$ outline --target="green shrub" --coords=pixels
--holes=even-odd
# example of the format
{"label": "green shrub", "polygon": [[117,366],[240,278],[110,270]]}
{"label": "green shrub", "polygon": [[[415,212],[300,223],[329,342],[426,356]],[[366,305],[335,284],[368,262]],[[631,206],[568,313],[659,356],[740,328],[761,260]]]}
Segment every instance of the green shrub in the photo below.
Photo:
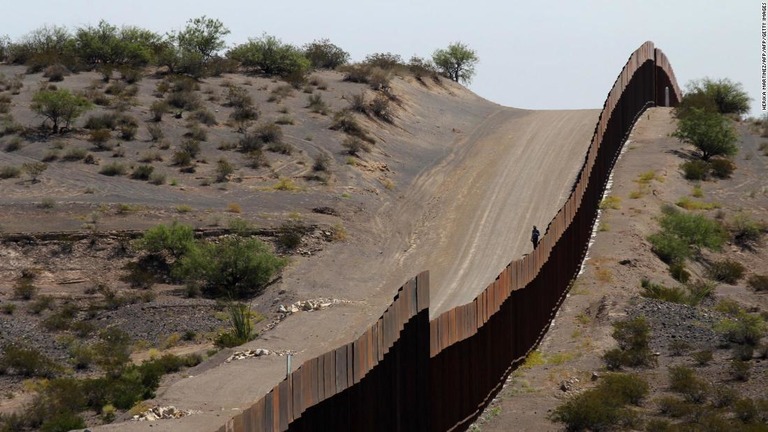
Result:
{"label": "green shrub", "polygon": [[690,180],[707,180],[710,170],[709,164],[702,160],[696,160],[686,161],[680,166],[683,171],[685,179]]}
{"label": "green shrub", "polygon": [[311,66],[310,62],[299,48],[283,42],[276,37],[264,34],[261,38],[250,39],[247,43],[238,45],[227,52],[226,56],[239,62],[244,67],[254,72],[272,76],[276,75],[293,81],[301,79],[308,73]]}
{"label": "green shrub", "polygon": [[729,386],[725,385],[718,385],[713,387],[712,392],[712,405],[717,408],[721,408],[730,406],[734,403],[738,396],[738,392],[733,388]]}
{"label": "green shrub", "polygon": [[636,376],[616,374],[607,376],[596,388],[588,390],[568,400],[553,411],[549,418],[556,422],[564,423],[568,430],[610,430],[622,424],[628,424],[636,421],[634,412],[624,406],[628,404],[637,404],[648,394],[648,384],[643,379]]}
{"label": "green shrub", "polygon": [[721,261],[716,261],[712,263],[707,270],[708,277],[714,280],[730,284],[736,284],[743,276],[746,270],[742,264],[736,261],[730,259],[726,259]]}
{"label": "green shrub", "polygon": [[[264,144],[278,144],[283,142],[283,133],[281,128],[279,125],[272,123],[267,123],[257,127],[252,133],[254,138]],[[247,151],[254,150],[259,148],[244,149]]]}
{"label": "green shrub", "polygon": [[675,392],[680,393],[688,402],[699,403],[705,402],[710,389],[708,384],[696,376],[695,371],[685,366],[671,366],[669,370],[670,389]]}
{"label": "green shrub", "polygon": [[730,370],[731,376],[738,381],[748,381],[751,375],[751,367],[750,363],[737,358],[732,360],[731,359]]}
{"label": "green shrub", "polygon": [[207,131],[203,128],[196,124],[192,124],[184,135],[186,137],[197,142],[203,141],[207,141]]}
{"label": "green shrub", "polygon": [[48,66],[43,73],[43,77],[49,78],[49,82],[60,82],[64,80],[64,77],[70,75],[70,71],[64,66],[60,64],[53,64],[55,65]]}
{"label": "green shrub", "polygon": [[211,111],[204,108],[200,108],[192,113],[189,117],[191,119],[199,122],[207,126],[213,126],[219,124],[216,120],[215,115]]}
{"label": "green shrub", "polygon": [[271,143],[267,146],[267,150],[277,153],[288,155],[292,154],[294,150],[294,147],[288,143],[280,141],[282,142],[275,142]]}
{"label": "green shrub", "polygon": [[215,297],[226,296],[240,298],[259,293],[265,286],[286,264],[286,260],[277,257],[270,252],[267,245],[256,239],[245,239],[238,237],[229,237],[217,243],[201,243],[187,251],[173,271],[175,275],[191,284],[200,284],[204,294]]}
{"label": "green shrub", "polygon": [[53,309],[55,302],[53,298],[44,294],[43,296],[38,296],[30,305],[28,310],[30,314],[37,315],[41,314],[45,310]]}
{"label": "green shrub", "polygon": [[120,138],[126,141],[130,141],[134,140],[136,134],[138,129],[137,125],[126,124],[128,125],[123,125],[119,126],[119,130]]}
{"label": "green shrub", "polygon": [[7,153],[15,152],[21,149],[22,147],[23,140],[19,137],[14,137],[10,139],[10,140],[6,145],[4,149]]}
{"label": "green shrub", "polygon": [[652,251],[663,261],[669,264],[675,264],[682,263],[691,253],[688,243],[682,239],[670,233],[660,232],[649,236],[648,239],[652,246]]}
{"label": "green shrub", "polygon": [[155,254],[167,253],[178,259],[194,247],[194,232],[191,226],[182,224],[175,221],[168,225],[158,225],[146,231],[141,238],[136,243],[137,247],[150,253]]}
{"label": "green shrub", "polygon": [[721,179],[725,179],[730,178],[732,174],[735,170],[735,165],[732,161],[728,159],[718,158],[714,158],[709,161],[709,166],[711,170],[713,176]]}
{"label": "green shrub", "polygon": [[0,359],[0,372],[7,373],[11,373],[27,377],[36,377],[51,378],[61,371],[61,367],[45,355],[36,349],[15,343],[6,343],[3,347],[3,353]]}
{"label": "green shrub", "polygon": [[165,101],[169,106],[180,110],[193,111],[199,108],[202,103],[198,94],[190,90],[184,90],[180,91],[175,91],[171,93],[166,97]]}
{"label": "green shrub", "polygon": [[230,321],[233,328],[228,332],[218,335],[215,342],[216,346],[223,348],[228,347],[233,347],[241,345],[253,339],[255,336],[253,332],[253,325],[251,319],[250,307],[242,303],[231,303],[228,307]]}
{"label": "green shrub", "polygon": [[623,366],[633,367],[644,366],[651,366],[655,364],[655,360],[648,344],[650,330],[649,326],[643,317],[634,318],[617,322],[613,324],[614,329],[612,336],[618,341],[619,348],[607,351],[604,356],[604,360],[608,369],[613,370],[621,368]]}
{"label": "green shrub", "polygon": [[326,153],[321,153],[316,155],[314,159],[313,167],[313,171],[319,171],[328,172],[331,161],[330,157]]}
{"label": "green shrub", "polygon": [[644,297],[658,299],[669,302],[678,303],[686,303],[686,292],[680,287],[676,287],[668,288],[660,284],[654,283],[647,279],[641,279],[641,286],[644,291],[640,294]]}
{"label": "green shrub", "polygon": [[725,337],[729,341],[733,343],[740,344],[757,345],[766,332],[766,323],[760,315],[750,314],[740,309],[733,319],[725,319],[719,322],[714,328]]}
{"label": "green shrub", "polygon": [[135,167],[130,176],[132,179],[141,180],[148,180],[154,171],[154,167],[150,165],[139,165]]}
{"label": "green shrub", "polygon": [[766,228],[764,223],[755,221],[747,215],[743,213],[738,213],[733,219],[729,225],[729,229],[732,235],[734,242],[743,247],[751,247],[759,244]]}
{"label": "green shrub", "polygon": [[307,233],[308,229],[305,225],[299,222],[291,221],[282,224],[278,230],[277,244],[284,250],[295,250],[301,243],[303,236]]}
{"label": "green shrub", "polygon": [[103,166],[99,171],[100,174],[108,176],[121,176],[126,174],[126,167],[122,164],[115,162]]}
{"label": "green shrub", "polygon": [[177,166],[184,167],[190,166],[192,162],[192,156],[188,152],[184,151],[175,151],[172,157],[172,163]]}
{"label": "green shrub", "polygon": [[45,328],[52,331],[59,331],[68,330],[71,326],[72,322],[76,316],[78,309],[76,306],[70,303],[64,303],[57,311],[46,318],[42,323]]}
{"label": "green shrub", "polygon": [[99,130],[103,129],[114,130],[116,129],[119,123],[119,115],[115,113],[111,112],[106,113],[91,115],[86,121],[84,128],[91,130]]}
{"label": "green shrub", "polygon": [[687,283],[690,278],[690,274],[685,268],[684,263],[678,260],[669,265],[670,274],[673,278],[679,282],[683,283]]}
{"label": "green shrub", "polygon": [[663,232],[667,235],[671,235],[693,246],[704,247],[718,251],[726,240],[726,233],[723,227],[716,221],[699,214],[689,214],[678,210],[673,207],[665,207],[660,222]]}
{"label": "green shrub", "polygon": [[349,53],[337,46],[333,44],[327,39],[316,40],[311,43],[304,45],[303,50],[304,55],[310,62],[312,67],[320,69],[334,69],[346,63],[349,59]]}
{"label": "green shrub", "polygon": [[187,139],[182,142],[180,146],[180,150],[189,154],[191,158],[196,158],[200,152],[200,141],[193,139]]}
{"label": "green shrub", "polygon": [[694,353],[691,356],[696,363],[701,366],[705,366],[709,364],[713,359],[713,355],[712,350],[702,350]]}
{"label": "green shrub", "polygon": [[756,274],[751,276],[748,280],[748,284],[756,291],[761,292],[768,291],[768,275],[758,275]]}
{"label": "green shrub", "polygon": [[31,300],[38,293],[38,288],[33,284],[33,280],[30,278],[23,277],[15,282],[13,293],[15,298],[23,300]]}
{"label": "green shrub", "polygon": [[64,412],[52,413],[51,417],[47,418],[40,427],[40,432],[67,432],[76,429],[81,429],[86,427],[86,424],[84,420],[80,415],[67,411],[62,411]]}

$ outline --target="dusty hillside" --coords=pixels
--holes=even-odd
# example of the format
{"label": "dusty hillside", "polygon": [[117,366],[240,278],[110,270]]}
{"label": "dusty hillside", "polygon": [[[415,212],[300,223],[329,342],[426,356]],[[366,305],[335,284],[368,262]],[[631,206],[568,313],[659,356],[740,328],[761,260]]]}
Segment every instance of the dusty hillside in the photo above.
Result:
{"label": "dusty hillside", "polygon": [[[409,77],[392,77],[392,124],[362,112],[353,115],[375,140],[369,151],[352,156],[341,146],[347,135],[331,128],[334,114],[364,91],[369,104],[377,94],[363,85],[344,82],[337,72],[316,73],[309,88],[288,91],[282,82],[238,75],[206,79],[193,91],[217,124],[189,124],[190,112],[168,112],[162,118],[163,139],[151,142],[152,105],[164,78],[146,75],[127,98],[107,96],[137,122],[135,137],[122,140],[120,127],[112,133],[111,150],[98,151],[84,125],[90,116],[117,111],[102,107],[84,115],[72,130],[62,136],[25,135],[18,148],[0,152],[0,167],[47,159],[48,167],[35,183],[27,176],[1,180],[4,230],[1,303],[15,305],[15,313],[1,315],[5,338],[31,342],[65,364],[73,332],[43,330],[43,321],[65,305],[77,305],[79,319],[101,327],[114,325],[129,332],[136,343],[134,357],[138,361],[158,352],[206,352],[216,328],[228,325],[215,301],[186,298],[186,288],[159,280],[148,291],[130,287],[126,277],[140,256],[130,240],[148,227],[178,219],[214,236],[228,229],[233,220],[246,220],[260,237],[276,243],[274,227],[297,221],[309,228],[295,251],[277,249],[292,260],[280,278],[250,304],[266,318],[258,325],[262,335],[241,349],[267,348],[272,355],[225,363],[231,350],[224,350],[199,366],[168,378],[147,405],[174,405],[197,413],[176,421],[120,423],[104,427],[129,430],[210,430],[269,390],[284,374],[286,352],[294,352],[294,365],[353,339],[383,311],[398,286],[421,270],[433,271],[434,312],[470,299],[485,287],[509,260],[528,251],[530,224],[545,224],[565,200],[595,124],[597,110],[535,112],[502,107],[479,98],[462,87],[443,80],[419,82]],[[252,160],[237,146],[242,135],[231,120],[227,97],[230,88],[245,89],[259,107],[260,117],[250,128],[278,122],[291,154],[263,149],[269,166],[252,167]],[[38,295],[54,297],[54,309],[29,314],[30,303],[14,297],[11,290],[25,269],[34,269]],[[34,129],[42,120],[27,109],[41,76],[27,75],[20,93],[10,98],[13,121]],[[0,406],[7,413],[29,401],[31,393],[23,392],[22,377],[4,377],[4,388],[9,397]],[[174,156],[189,136],[201,130],[207,135],[190,167],[174,163]],[[65,78],[57,87],[104,92],[110,84],[99,84],[100,75],[83,73]],[[280,314],[280,306],[313,299],[331,305],[319,311]],[[147,163],[166,178],[159,184],[129,178],[136,166]],[[307,109],[309,93],[321,96],[328,106],[328,116]],[[235,171],[217,183],[218,161],[224,157]],[[107,176],[98,172],[114,162],[125,166],[126,175]],[[98,165],[65,157],[73,148],[92,156]],[[328,170],[313,169],[320,154],[328,155]],[[3,150],[16,139],[13,132],[2,139]],[[20,72],[6,66],[6,77]],[[94,425],[103,421],[94,415],[88,421]],[[63,235],[44,235],[51,231],[68,231]],[[499,224],[511,228],[499,233]]]}
{"label": "dusty hillside", "polygon": [[[718,220],[735,233],[737,221],[745,218],[765,224],[767,199],[765,173],[768,166],[763,141],[748,125],[740,125],[740,150],[734,161],[737,167],[731,178],[694,183],[683,179],[680,163],[693,158],[693,149],[668,136],[676,127],[668,109],[655,108],[648,111],[637,124],[614,171],[612,184],[584,270],[577,280],[540,347],[519,370],[514,372],[499,395],[472,428],[479,431],[560,431],[565,427],[547,419],[556,407],[600,383],[607,370],[602,355],[618,345],[612,335],[614,323],[629,318],[644,316],[650,326],[649,344],[657,362],[656,367],[624,368],[623,372],[637,373],[650,383],[650,393],[636,408],[640,419],[628,428],[636,430],[659,430],[666,423],[678,423],[694,430],[710,430],[717,425],[725,430],[763,430],[767,413],[759,401],[765,398],[767,381],[765,340],[744,360],[750,376],[746,379],[736,378],[733,359],[741,355],[739,345],[729,341],[718,329],[723,320],[731,319],[739,308],[765,319],[768,303],[765,291],[758,291],[747,282],[755,275],[765,275],[768,263],[765,240],[745,243],[732,236],[720,252],[703,250],[701,256],[685,265],[693,280],[710,280],[709,268],[718,261],[730,259],[742,264],[747,270],[735,283],[715,282],[714,292],[696,307],[641,296],[643,279],[669,287],[681,286],[671,276],[666,265],[651,250],[647,237],[659,230],[659,219],[663,204],[679,207],[687,201],[711,203],[711,209],[689,211]],[[674,410],[668,401],[681,399],[671,387],[669,369],[680,365],[692,368],[706,390],[704,400]],[[742,418],[745,397],[756,401],[756,411]],[[712,352],[712,360],[703,365],[697,361],[702,352]],[[704,412],[736,420],[728,425]]]}

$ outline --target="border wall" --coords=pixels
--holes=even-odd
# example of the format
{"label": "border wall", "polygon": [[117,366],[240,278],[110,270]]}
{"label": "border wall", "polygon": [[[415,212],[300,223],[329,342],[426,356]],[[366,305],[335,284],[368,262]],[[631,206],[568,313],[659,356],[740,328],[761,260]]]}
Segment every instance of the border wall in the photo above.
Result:
{"label": "border wall", "polygon": [[355,341],[305,362],[259,401],[227,422],[218,432],[321,431],[463,431],[477,417],[501,388],[509,374],[542,339],[579,270],[586,253],[601,199],[612,168],[637,118],[650,106],[677,105],[682,95],[667,57],[649,41],[631,54],[607,96],[588,150],[569,197],[549,224],[535,252],[508,264],[493,282],[470,303],[452,309],[429,321],[429,274],[425,272],[406,283],[380,318]]}

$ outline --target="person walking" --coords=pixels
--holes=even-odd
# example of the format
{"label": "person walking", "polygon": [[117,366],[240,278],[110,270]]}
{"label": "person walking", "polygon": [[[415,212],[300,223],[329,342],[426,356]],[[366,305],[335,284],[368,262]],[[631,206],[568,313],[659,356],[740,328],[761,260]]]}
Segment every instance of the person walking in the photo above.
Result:
{"label": "person walking", "polygon": [[531,237],[531,241],[535,250],[538,245],[540,235],[540,233],[536,226],[534,225],[532,230]]}

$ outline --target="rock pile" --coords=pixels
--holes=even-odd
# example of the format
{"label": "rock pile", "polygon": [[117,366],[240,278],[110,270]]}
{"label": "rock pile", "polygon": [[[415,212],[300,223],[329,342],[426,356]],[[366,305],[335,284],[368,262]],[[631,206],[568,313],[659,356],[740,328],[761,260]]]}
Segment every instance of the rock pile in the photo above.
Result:
{"label": "rock pile", "polygon": [[234,360],[240,360],[248,358],[259,357],[263,356],[270,355],[270,351],[266,349],[258,349],[252,350],[238,351],[229,356],[224,362],[228,363]]}
{"label": "rock pile", "polygon": [[153,421],[160,420],[177,419],[188,415],[195,414],[195,412],[190,410],[177,409],[175,406],[168,406],[164,407],[160,406],[157,406],[132,417],[134,421]]}
{"label": "rock pile", "polygon": [[277,316],[273,321],[266,325],[263,331],[267,331],[270,330],[276,326],[283,320],[292,314],[302,311],[310,312],[324,309],[341,304],[351,304],[355,302],[349,300],[322,298],[316,298],[318,299],[301,300],[287,306],[283,305],[279,305],[277,311]]}

